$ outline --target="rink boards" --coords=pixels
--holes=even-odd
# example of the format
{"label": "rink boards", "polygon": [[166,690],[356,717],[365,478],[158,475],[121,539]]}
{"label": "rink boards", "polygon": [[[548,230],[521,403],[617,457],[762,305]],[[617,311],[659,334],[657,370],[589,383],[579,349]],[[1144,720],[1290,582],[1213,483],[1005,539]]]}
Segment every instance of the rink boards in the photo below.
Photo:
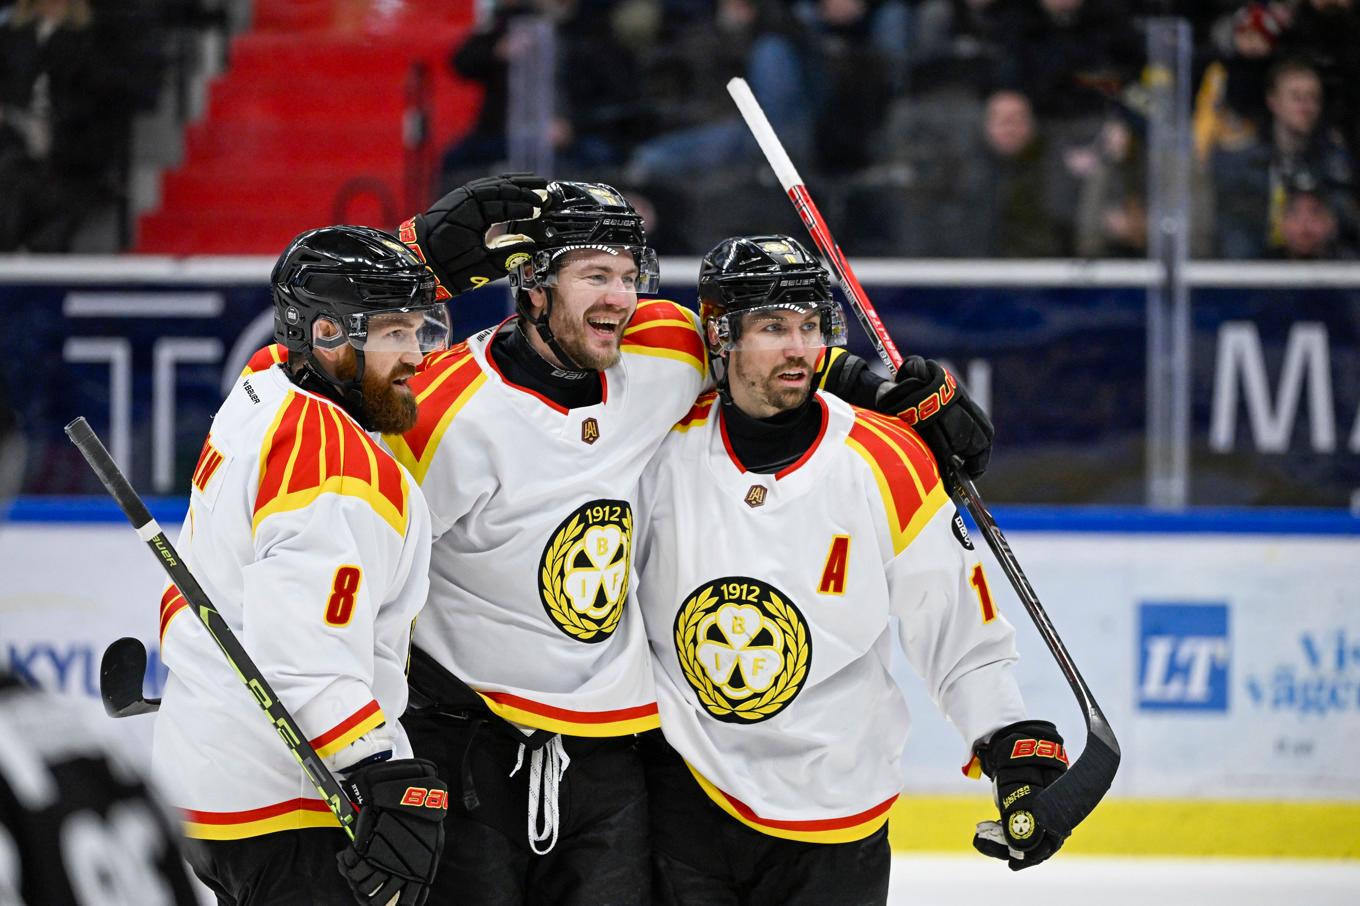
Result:
{"label": "rink boards", "polygon": [[[1043,603],[1119,737],[1125,758],[1109,800],[1072,838],[1073,852],[1360,858],[1360,611],[1360,520],[1331,511],[1207,511],[1184,516],[1156,516],[1137,509],[998,508],[997,515]],[[55,691],[84,700],[93,719],[142,751],[149,745],[151,718],[113,722],[104,717],[97,699],[98,657],[107,643],[122,635],[140,636],[153,651],[147,693],[157,695],[164,675],[154,654],[162,572],[111,505],[95,498],[18,500],[0,531],[0,568],[8,580],[0,593],[0,663]],[[960,776],[966,745],[935,710],[906,664],[895,665],[916,719],[906,753],[908,786],[891,823],[894,846],[904,850],[960,851],[968,849],[972,824],[989,816],[988,787]],[[1076,757],[1083,744],[1082,720],[1064,680],[995,564],[983,553],[1000,609],[1016,625],[1022,658],[1017,671],[1031,714],[1056,721]],[[163,499],[152,507],[168,531],[183,516],[183,501]]]}

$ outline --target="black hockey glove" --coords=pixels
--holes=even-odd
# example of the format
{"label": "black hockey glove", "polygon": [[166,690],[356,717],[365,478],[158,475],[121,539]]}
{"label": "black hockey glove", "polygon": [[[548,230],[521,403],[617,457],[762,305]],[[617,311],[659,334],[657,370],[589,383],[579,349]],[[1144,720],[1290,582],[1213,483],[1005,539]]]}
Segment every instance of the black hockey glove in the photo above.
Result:
{"label": "black hockey glove", "polygon": [[978,822],[973,846],[984,855],[1008,861],[1009,867],[1016,871],[1036,865],[1050,857],[1061,847],[1066,837],[1037,824],[1031,810],[1032,803],[1043,789],[1057,780],[1068,767],[1062,738],[1051,722],[1026,720],[998,729],[988,742],[978,744],[974,750],[985,774],[992,778],[996,802],[1000,812],[1000,821]]}
{"label": "black hockey glove", "polygon": [[353,844],[337,854],[341,873],[346,877],[359,903],[369,906],[418,906],[425,903],[444,842],[443,819],[447,812],[447,786],[439,779],[431,762],[419,759],[402,759],[373,764],[359,769],[341,784],[359,810]]}
{"label": "black hockey glove", "polygon": [[895,415],[911,425],[931,449],[943,472],[952,467],[953,457],[961,458],[965,475],[975,479],[986,472],[995,431],[991,421],[950,373],[935,361],[912,355],[904,361],[895,381],[882,383],[878,390],[875,408],[878,412]]}
{"label": "black hockey glove", "polygon": [[547,181],[532,174],[517,173],[475,179],[449,192],[425,212],[403,223],[399,230],[399,238],[433,269],[443,291],[436,294],[442,299],[482,286],[505,276],[510,262],[534,248],[530,241],[511,242],[509,237],[501,237],[495,249],[487,247],[486,234],[494,225],[511,221],[532,219],[540,215]]}

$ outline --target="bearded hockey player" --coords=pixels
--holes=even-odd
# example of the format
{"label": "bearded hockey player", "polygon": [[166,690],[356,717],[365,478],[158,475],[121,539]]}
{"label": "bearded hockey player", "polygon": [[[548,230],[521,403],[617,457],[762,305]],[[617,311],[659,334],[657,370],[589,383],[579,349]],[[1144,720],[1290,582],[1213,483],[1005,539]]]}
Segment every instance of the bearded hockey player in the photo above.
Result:
{"label": "bearded hockey player", "polygon": [[337,226],[302,233],[281,255],[272,273],[276,338],[288,352],[287,363],[241,378],[217,413],[196,468],[178,548],[207,593],[361,812],[352,846],[198,619],[172,585],[161,604],[161,646],[170,672],[155,730],[153,770],[185,817],[187,834],[201,841],[191,857],[193,868],[224,904],[394,904],[423,904],[442,842],[443,795],[414,806],[404,790],[444,791],[430,764],[416,760],[398,719],[407,705],[406,671],[412,622],[427,599],[431,521],[419,487],[369,432],[399,432],[415,424],[416,401],[408,382],[424,354],[447,346],[449,322],[428,269],[395,237],[364,227]]}
{"label": "bearded hockey player", "polygon": [[[910,721],[904,700],[889,671],[893,615],[901,620],[896,640],[969,747],[972,758],[996,783],[1009,832],[988,821],[977,839],[984,851],[1030,865],[1050,856],[1062,841],[1024,822],[1031,798],[1066,769],[1060,738],[1051,723],[1028,720],[1010,667],[1016,657],[1012,628],[995,609],[981,565],[953,508],[930,448],[900,420],[859,409],[813,389],[814,363],[845,340],[845,322],[824,270],[795,239],[775,235],[724,240],[704,258],[699,285],[701,316],[718,391],[704,394],[675,426],[640,481],[638,595],[654,659],[663,741],[649,737],[649,807],[659,903],[858,904],[886,903],[890,858],[885,822],[903,784],[901,759]],[[918,360],[916,371],[939,369]]]}
{"label": "bearded hockey player", "polygon": [[[639,217],[627,200],[609,185],[553,182],[539,206],[529,177],[496,177],[456,189],[401,232],[446,286],[462,289],[509,271],[517,315],[445,353],[428,356],[410,385],[422,403],[416,427],[384,440],[424,489],[435,527],[430,603],[418,625],[411,670],[412,710],[404,719],[418,755],[434,760],[453,791],[446,846],[433,897],[493,903],[644,903],[650,877],[641,765],[633,749],[634,734],[658,726],[645,638],[627,602],[633,592],[632,550],[638,479],[649,457],[708,382],[706,351],[694,313],[667,301],[637,298],[657,288],[657,264]],[[816,361],[814,382],[847,398],[897,414],[937,391],[933,378],[885,382],[841,348]],[[980,473],[990,448],[991,426],[959,387],[937,420],[942,456],[958,456]],[[246,372],[288,358],[277,345],[256,354]],[[513,206],[524,212],[489,234],[483,229]]]}

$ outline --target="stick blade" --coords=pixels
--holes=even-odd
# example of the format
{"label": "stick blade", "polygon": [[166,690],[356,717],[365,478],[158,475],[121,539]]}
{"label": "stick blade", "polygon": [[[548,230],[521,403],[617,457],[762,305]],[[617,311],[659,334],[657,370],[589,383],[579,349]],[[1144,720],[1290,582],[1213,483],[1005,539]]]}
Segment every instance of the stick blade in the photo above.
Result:
{"label": "stick blade", "polygon": [[1066,837],[1096,807],[1110,787],[1119,766],[1121,755],[1118,743],[1103,717],[1098,716],[1090,725],[1085,748],[1080,756],[1060,778],[1041,792],[1032,809],[1037,823]]}
{"label": "stick blade", "polygon": [[156,712],[160,703],[159,699],[144,699],[143,684],[147,663],[147,653],[141,641],[135,638],[125,637],[117,640],[106,649],[101,661],[100,676],[100,690],[106,713],[111,717],[118,718]]}

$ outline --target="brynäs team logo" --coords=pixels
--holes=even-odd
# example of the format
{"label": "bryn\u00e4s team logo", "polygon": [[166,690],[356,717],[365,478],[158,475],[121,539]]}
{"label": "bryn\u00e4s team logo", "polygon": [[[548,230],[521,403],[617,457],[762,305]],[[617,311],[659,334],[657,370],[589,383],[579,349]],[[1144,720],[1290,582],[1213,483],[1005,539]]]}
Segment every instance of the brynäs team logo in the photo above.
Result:
{"label": "bryn\u00e4s team logo", "polygon": [[585,503],[565,519],[552,534],[540,560],[540,596],[546,611],[556,626],[569,636],[583,642],[594,643],[607,639],[618,626],[628,594],[633,523],[631,507],[628,501],[601,499]]}
{"label": "bryn\u00e4s team logo", "polygon": [[752,723],[768,719],[783,710],[794,699],[806,681],[811,659],[810,634],[803,616],[787,598],[765,582],[748,577],[734,576],[712,580],[690,593],[677,615],[674,629],[677,652],[682,671],[706,710],[718,720],[731,723]]}

